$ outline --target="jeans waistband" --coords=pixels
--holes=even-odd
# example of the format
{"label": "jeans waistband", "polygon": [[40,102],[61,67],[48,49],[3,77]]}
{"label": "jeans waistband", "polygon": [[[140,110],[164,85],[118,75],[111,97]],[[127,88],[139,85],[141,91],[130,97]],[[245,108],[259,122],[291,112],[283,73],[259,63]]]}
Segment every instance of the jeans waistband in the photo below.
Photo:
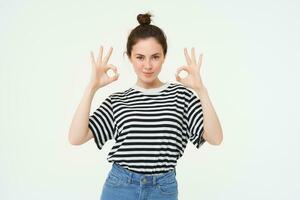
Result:
{"label": "jeans waistband", "polygon": [[127,180],[129,182],[146,185],[156,185],[156,184],[168,182],[176,180],[176,170],[175,168],[167,172],[158,174],[146,174],[135,172],[132,171],[125,168],[118,164],[119,163],[114,162],[112,165],[112,168],[110,172],[111,173],[114,175]]}

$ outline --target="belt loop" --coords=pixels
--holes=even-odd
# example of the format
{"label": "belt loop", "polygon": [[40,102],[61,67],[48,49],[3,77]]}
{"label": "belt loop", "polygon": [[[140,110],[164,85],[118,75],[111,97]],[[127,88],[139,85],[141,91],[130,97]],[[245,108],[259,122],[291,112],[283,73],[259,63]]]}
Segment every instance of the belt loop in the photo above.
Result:
{"label": "belt loop", "polygon": [[156,185],[156,180],[157,176],[155,174],[153,177],[153,185]]}
{"label": "belt loop", "polygon": [[128,181],[129,185],[132,181],[132,174],[133,173],[129,172]]}

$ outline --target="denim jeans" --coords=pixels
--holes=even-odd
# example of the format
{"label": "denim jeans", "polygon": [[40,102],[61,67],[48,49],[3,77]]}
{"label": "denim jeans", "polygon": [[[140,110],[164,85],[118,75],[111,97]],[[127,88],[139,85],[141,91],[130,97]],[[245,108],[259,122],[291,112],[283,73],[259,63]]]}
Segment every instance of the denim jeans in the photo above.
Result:
{"label": "denim jeans", "polygon": [[159,174],[146,174],[134,172],[130,170],[124,168],[117,163],[113,163],[103,186],[101,195],[99,200],[178,200],[178,188],[176,176],[176,169],[171,170],[167,172]]}

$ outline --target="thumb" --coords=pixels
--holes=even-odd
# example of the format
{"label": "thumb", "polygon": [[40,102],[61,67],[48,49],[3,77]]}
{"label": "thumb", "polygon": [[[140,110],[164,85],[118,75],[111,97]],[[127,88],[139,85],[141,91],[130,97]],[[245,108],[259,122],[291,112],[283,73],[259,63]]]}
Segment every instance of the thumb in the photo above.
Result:
{"label": "thumb", "polygon": [[110,78],[112,82],[113,81],[114,81],[118,79],[119,75],[119,73],[115,73],[115,75]]}
{"label": "thumb", "polygon": [[178,73],[175,73],[175,77],[178,82],[181,82],[181,78]]}

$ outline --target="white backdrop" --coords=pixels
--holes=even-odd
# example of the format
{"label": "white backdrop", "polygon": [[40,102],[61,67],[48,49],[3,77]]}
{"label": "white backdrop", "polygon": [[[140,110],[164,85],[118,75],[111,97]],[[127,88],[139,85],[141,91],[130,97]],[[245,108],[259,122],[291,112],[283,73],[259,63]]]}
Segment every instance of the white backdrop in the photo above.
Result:
{"label": "white backdrop", "polygon": [[299,117],[299,64],[300,26],[299,2],[292,0],[286,3],[282,0],[224,1],[115,1],[62,1],[12,0],[0,2],[0,71],[1,99],[0,132],[1,136],[0,155],[0,200],[32,199],[98,199],[106,176],[111,167],[106,157],[114,141],[107,142],[102,150],[98,150],[93,140],[79,146],[73,146],[68,143],[68,130],[74,113],[82,97],[84,89],[89,80],[91,71],[89,56],[90,51],[98,52],[100,45],[104,45],[105,53],[112,45],[114,49],[110,62],[118,67],[120,74],[119,80],[99,90],[94,98],[91,111],[97,108],[105,97],[113,92],[126,89],[135,83],[136,77],[128,59],[122,55],[125,50],[127,37],[131,29],[138,25],[136,18],[137,14],[149,11],[154,15],[152,23],[162,28],[168,37],[168,54],[160,75],[162,81],[176,82],[174,75],[176,69],[185,63],[183,48],[195,47],[197,56],[201,50],[204,54],[202,70],[202,77],[221,122],[224,136],[223,143],[219,146],[204,144],[199,150],[189,143],[183,157],[178,161],[177,172],[180,199],[196,200],[201,199],[212,200],[299,199],[299,174],[300,160],[298,143],[300,138]]}

